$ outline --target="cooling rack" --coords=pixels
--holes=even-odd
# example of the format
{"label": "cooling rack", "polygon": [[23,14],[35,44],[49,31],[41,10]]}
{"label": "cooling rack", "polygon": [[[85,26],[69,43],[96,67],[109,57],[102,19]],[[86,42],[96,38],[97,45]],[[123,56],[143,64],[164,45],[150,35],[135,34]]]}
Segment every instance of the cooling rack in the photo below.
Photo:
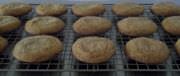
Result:
{"label": "cooling rack", "polygon": [[[71,10],[71,5],[67,5],[68,9],[67,13],[65,15],[58,17],[61,19],[65,22],[65,26],[64,30],[57,33],[51,35],[58,37],[64,44],[64,51],[58,55],[58,56],[53,59],[52,60],[36,64],[30,64],[18,61],[12,57],[11,52],[12,51],[15,44],[17,42],[21,39],[30,35],[24,31],[24,23],[34,17],[37,16],[34,11],[34,10],[26,16],[20,17],[19,18],[22,22],[22,23],[21,27],[14,31],[7,33],[1,35],[9,40],[9,44],[5,50],[5,52],[0,55],[0,75],[8,75],[6,76],[13,75],[43,75],[47,76],[51,75],[60,76],[58,75],[67,76],[97,76],[101,75],[106,76],[138,76],[145,75],[150,76],[154,75],[163,76],[167,75],[168,76],[180,75],[180,59],[176,54],[174,47],[174,45],[179,36],[173,36],[163,31],[162,27],[161,26],[161,21],[165,18],[159,16],[153,15],[149,9],[151,5],[152,4],[142,4],[145,8],[144,14],[140,16],[142,16],[147,17],[153,20],[158,26],[158,31],[152,35],[146,37],[154,38],[162,41],[166,43],[171,50],[171,55],[167,61],[161,64],[155,65],[151,65],[139,63],[135,61],[129,59],[125,56],[124,51],[124,46],[132,37],[125,36],[117,32],[116,22],[126,17],[119,17],[113,14],[111,10],[112,5],[108,4],[106,4],[106,12],[103,14],[98,16],[100,16],[106,18],[112,21],[113,25],[111,29],[105,33],[98,35],[104,37],[109,38],[113,41],[116,46],[116,53],[112,58],[112,59],[107,62],[99,64],[86,64],[78,61],[72,56],[71,52],[71,48],[72,44],[80,37],[73,31],[72,26],[73,24],[79,17],[74,16]],[[33,7],[37,5],[32,3]]]}

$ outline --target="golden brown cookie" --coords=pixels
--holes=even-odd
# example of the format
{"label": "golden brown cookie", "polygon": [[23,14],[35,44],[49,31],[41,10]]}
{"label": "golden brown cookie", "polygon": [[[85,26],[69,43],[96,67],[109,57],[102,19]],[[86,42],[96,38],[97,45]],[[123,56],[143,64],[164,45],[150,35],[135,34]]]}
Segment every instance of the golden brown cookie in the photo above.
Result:
{"label": "golden brown cookie", "polygon": [[80,16],[94,16],[102,14],[105,10],[105,8],[103,4],[76,4],[72,6],[72,11],[75,15]]}
{"label": "golden brown cookie", "polygon": [[149,35],[155,32],[156,32],[157,28],[157,25],[151,20],[147,18],[143,17],[130,17],[126,18],[122,20],[121,20],[117,23],[118,29],[119,32],[125,35],[132,36],[140,36]]}
{"label": "golden brown cookie", "polygon": [[62,15],[67,12],[65,11],[67,10],[64,4],[41,4],[37,6],[35,10],[37,11],[35,12],[39,15],[46,16],[55,16]]}
{"label": "golden brown cookie", "polygon": [[170,2],[162,2],[158,3],[153,4],[153,6],[151,8],[152,12],[157,15],[162,16],[170,16],[177,15],[178,11],[177,13],[178,9],[178,6],[174,3]]}
{"label": "golden brown cookie", "polygon": [[100,37],[90,36],[92,37],[86,37],[80,38],[73,44],[72,49],[72,53],[75,58],[80,61],[87,63],[101,63],[107,61],[112,57],[115,52],[115,46],[111,40],[106,38]]}
{"label": "golden brown cookie", "polygon": [[111,28],[112,24],[111,21],[110,21],[107,19],[101,17],[89,16],[85,16],[87,17],[82,17],[73,24],[73,28],[76,33],[83,35],[91,35],[96,34],[103,33],[107,31]]}
{"label": "golden brown cookie", "polygon": [[17,16],[21,16],[29,13],[32,9],[31,5],[30,5],[23,3],[19,3],[15,2],[17,3],[14,2],[13,3],[1,4],[0,7],[0,14],[3,15]]}
{"label": "golden brown cookie", "polygon": [[20,20],[12,16],[0,16],[0,33],[3,33],[12,31],[16,29],[20,26],[21,23]]}
{"label": "golden brown cookie", "polygon": [[40,34],[46,34],[57,33],[57,32],[62,30],[63,29],[65,24],[64,23],[63,21],[55,17],[48,16],[44,16],[42,17],[36,17],[31,20],[28,21],[25,26],[25,29],[28,33],[33,34],[37,34],[35,35]]}
{"label": "golden brown cookie", "polygon": [[175,44],[176,51],[179,56],[180,56],[180,40],[179,38]]}
{"label": "golden brown cookie", "polygon": [[63,49],[63,45],[61,41],[57,38],[52,36],[44,35],[40,35],[38,36],[34,36],[25,38],[19,41],[15,46],[13,50],[13,56],[18,60],[24,62],[28,62],[33,63],[46,61],[52,58],[60,53]]}
{"label": "golden brown cookie", "polygon": [[180,35],[180,29],[179,31],[180,27],[180,16],[173,16],[171,17],[166,18],[162,21],[162,25],[165,31],[173,35]]}
{"label": "golden brown cookie", "polygon": [[0,36],[0,52],[2,52],[8,44],[8,41],[4,38]]}
{"label": "golden brown cookie", "polygon": [[129,58],[136,61],[147,64],[159,64],[165,62],[169,56],[170,52],[170,51],[165,43],[161,42],[161,41],[149,38],[141,37],[137,38],[135,38],[127,42],[125,46],[125,52],[128,58]]}
{"label": "golden brown cookie", "polygon": [[134,3],[131,3],[127,2],[129,3],[123,3],[115,4],[112,6],[112,10],[116,15],[123,16],[137,16],[143,14],[144,10],[144,7],[145,6]]}

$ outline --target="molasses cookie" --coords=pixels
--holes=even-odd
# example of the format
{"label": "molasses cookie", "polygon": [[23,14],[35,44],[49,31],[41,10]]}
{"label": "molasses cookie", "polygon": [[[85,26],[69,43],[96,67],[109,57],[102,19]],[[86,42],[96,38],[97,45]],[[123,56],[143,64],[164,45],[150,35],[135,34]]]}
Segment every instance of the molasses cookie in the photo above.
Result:
{"label": "molasses cookie", "polygon": [[33,63],[46,61],[54,57],[60,53],[63,49],[63,45],[61,41],[57,38],[52,36],[45,35],[42,35],[38,36],[33,36],[25,38],[19,41],[15,46],[13,50],[13,55],[16,59],[20,61],[25,62]]}
{"label": "molasses cookie", "polygon": [[72,11],[75,15],[80,16],[94,16],[102,14],[105,10],[105,8],[103,4],[76,4],[72,6]]}
{"label": "molasses cookie", "polygon": [[37,6],[36,9],[35,9],[37,14],[43,16],[54,16],[63,15],[66,11],[67,10],[64,4],[41,4]]}
{"label": "molasses cookie", "polygon": [[40,34],[46,34],[57,33],[57,32],[62,30],[63,29],[65,24],[64,23],[63,21],[55,17],[47,16],[43,16],[45,17],[36,17],[31,20],[28,21],[25,26],[25,29],[28,33],[33,34],[37,34],[35,35]]}
{"label": "molasses cookie", "polygon": [[12,31],[16,29],[20,26],[21,23],[20,20],[15,17],[11,16],[0,16],[0,33],[3,33]]}
{"label": "molasses cookie", "polygon": [[86,37],[80,38],[73,44],[72,49],[72,53],[75,58],[80,61],[87,63],[92,63],[92,64],[105,62],[109,60],[113,55],[115,52],[115,46],[111,40],[106,38],[101,37],[97,37],[94,36],[90,37]]}
{"label": "molasses cookie", "polygon": [[173,16],[166,18],[162,21],[162,25],[165,31],[173,35],[180,35],[180,16]]}
{"label": "molasses cookie", "polygon": [[127,2],[129,3],[123,3],[115,4],[112,6],[112,10],[116,15],[121,16],[137,16],[143,14],[144,10],[144,7],[145,6],[134,3],[131,3]]}
{"label": "molasses cookie", "polygon": [[168,59],[170,52],[170,51],[165,43],[162,42],[158,40],[152,39],[151,38],[139,37],[140,38],[135,38],[127,42],[125,46],[125,53],[127,56],[129,58],[136,61],[147,64],[159,64],[164,62]]}
{"label": "molasses cookie", "polygon": [[132,36],[142,36],[149,35],[155,32],[156,32],[157,28],[157,25],[151,20],[147,18],[143,17],[129,17],[124,19],[122,20],[121,20],[117,23],[118,29],[119,32],[125,35]]}
{"label": "molasses cookie", "polygon": [[152,12],[157,15],[162,16],[171,16],[176,15],[179,13],[177,12],[179,8],[178,7],[175,3],[169,2],[161,2],[159,3],[152,4],[154,5],[151,7]]}
{"label": "molasses cookie", "polygon": [[106,32],[107,31],[111,28],[112,24],[111,21],[110,21],[107,19],[101,17],[89,16],[85,16],[87,17],[82,17],[73,24],[73,28],[75,32],[81,35],[92,35]]}
{"label": "molasses cookie", "polygon": [[21,16],[29,13],[32,9],[31,5],[30,5],[23,3],[18,3],[12,2],[14,3],[1,4],[0,7],[0,14],[3,15],[17,16]]}

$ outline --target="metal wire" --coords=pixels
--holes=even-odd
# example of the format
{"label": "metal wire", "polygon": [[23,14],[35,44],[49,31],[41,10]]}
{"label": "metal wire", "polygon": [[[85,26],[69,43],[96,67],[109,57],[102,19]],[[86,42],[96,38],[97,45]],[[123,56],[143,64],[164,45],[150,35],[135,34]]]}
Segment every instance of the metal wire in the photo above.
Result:
{"label": "metal wire", "polygon": [[[172,51],[171,56],[171,60],[170,58],[171,63],[167,63],[167,62],[161,64],[155,65],[142,64],[132,60],[129,60],[125,55],[124,50],[124,46],[132,37],[125,36],[119,33],[118,32],[116,26],[117,21],[118,21],[124,18],[125,17],[119,17],[113,14],[111,10],[111,5],[106,5],[106,12],[102,15],[99,16],[104,17],[114,22],[113,23],[113,27],[108,31],[104,34],[100,34],[99,36],[102,36],[111,39],[116,44],[117,48],[116,53],[112,58],[112,59],[107,62],[99,64],[88,64],[77,61],[72,55],[71,52],[71,48],[72,44],[80,37],[73,31],[72,27],[73,23],[80,17],[73,16],[70,6],[69,5],[68,10],[67,14],[59,17],[61,19],[66,23],[64,30],[57,33],[51,35],[58,37],[64,44],[64,51],[61,53],[55,58],[51,60],[44,62],[35,64],[31,64],[22,62],[20,62],[14,59],[10,53],[15,43],[21,39],[30,35],[26,33],[23,29],[23,26],[15,31],[1,35],[4,37],[8,39],[9,43],[8,49],[4,51],[8,51],[10,52],[6,52],[1,55],[0,56],[0,71],[76,71],[80,72],[97,71],[115,71],[113,72],[120,71],[180,71],[180,58],[176,55],[175,50],[173,46],[179,37],[175,36],[172,36],[162,30],[161,25],[160,25],[163,18],[164,17],[160,17],[153,15],[149,9],[151,5],[143,5],[145,6],[145,10],[143,15],[140,15],[146,17],[147,17],[155,21],[159,27],[159,31],[158,31],[154,34],[147,37],[155,38],[165,42],[169,47]],[[21,18],[22,22],[24,22],[22,25],[28,20],[36,16],[38,16],[33,12],[28,15]],[[16,66],[15,68],[9,68],[9,66]],[[167,66],[169,66],[173,68],[171,69],[167,68]],[[11,64],[15,62],[15,64],[13,65]]]}

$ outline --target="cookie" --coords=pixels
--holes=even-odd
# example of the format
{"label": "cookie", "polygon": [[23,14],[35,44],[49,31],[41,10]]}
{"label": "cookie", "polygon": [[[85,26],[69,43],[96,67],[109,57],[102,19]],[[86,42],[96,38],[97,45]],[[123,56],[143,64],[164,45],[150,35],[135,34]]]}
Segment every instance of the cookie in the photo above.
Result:
{"label": "cookie", "polygon": [[175,3],[169,2],[162,2],[158,3],[153,4],[153,6],[151,8],[152,12],[157,15],[162,16],[173,16],[178,14],[178,12],[177,12],[179,8],[178,7]]}
{"label": "cookie", "polygon": [[162,21],[161,25],[162,23],[162,26],[166,32],[167,32],[173,35],[180,35],[180,29],[179,31],[180,27],[180,16],[173,16],[166,18]]}
{"label": "cookie", "polygon": [[176,51],[179,56],[180,56],[180,40],[179,38],[175,44]]}
{"label": "cookie", "polygon": [[15,46],[13,50],[13,56],[18,60],[23,62],[36,63],[45,61],[49,60],[59,54],[63,49],[63,45],[61,41],[57,38],[52,36],[45,35],[41,35],[39,36],[35,36],[27,37],[19,41]]}
{"label": "cookie", "polygon": [[111,40],[106,38],[100,37],[92,36],[90,37],[86,37],[80,38],[76,41],[75,42],[72,47],[72,53],[75,58],[80,61],[86,63],[90,63],[92,64],[105,62],[109,60],[113,55],[115,52],[115,46]]}
{"label": "cookie", "polygon": [[0,33],[3,33],[12,31],[16,29],[20,26],[21,23],[20,20],[12,16],[0,16]]}
{"label": "cookie", "polygon": [[73,25],[73,28],[75,32],[81,35],[92,35],[106,32],[107,31],[112,27],[112,25],[111,21],[110,21],[107,19],[101,17],[89,16],[85,16],[87,17],[82,17],[76,21]]}
{"label": "cookie", "polygon": [[37,6],[36,9],[35,9],[37,14],[43,16],[56,16],[65,14],[67,10],[64,4],[41,4]]}
{"label": "cookie", "polygon": [[25,4],[26,3],[22,3],[12,2],[14,3],[1,4],[0,7],[0,14],[3,15],[16,16],[21,16],[29,13],[32,9],[31,5]]}
{"label": "cookie", "polygon": [[115,4],[112,6],[112,10],[116,15],[121,16],[137,16],[143,14],[144,10],[144,7],[145,6],[134,3],[131,3],[127,2],[129,3],[123,3]]}
{"label": "cookie", "polygon": [[151,20],[147,18],[143,17],[130,17],[126,18],[122,20],[118,21],[117,25],[118,29],[119,32],[125,35],[132,36],[142,36],[149,35],[155,32],[156,32],[157,28],[157,25]]}
{"label": "cookie", "polygon": [[59,31],[63,30],[64,26],[65,25],[63,21],[55,17],[48,16],[45,16],[41,17],[36,17],[31,20],[30,20],[26,23],[25,28],[26,32],[30,33],[31,34],[37,35],[38,34],[46,34],[57,33]]}
{"label": "cookie", "polygon": [[8,41],[4,38],[0,36],[0,52],[4,52],[3,51],[8,44]]}
{"label": "cookie", "polygon": [[105,9],[104,5],[102,4],[76,4],[72,6],[72,12],[77,16],[94,16],[99,15],[103,13],[104,13]]}
{"label": "cookie", "polygon": [[144,63],[147,64],[159,64],[165,62],[168,58],[170,54],[170,50],[168,48],[166,44],[158,40],[152,39],[151,38],[139,37],[140,38],[135,38],[127,42],[125,46],[125,53],[127,57],[138,62]]}

